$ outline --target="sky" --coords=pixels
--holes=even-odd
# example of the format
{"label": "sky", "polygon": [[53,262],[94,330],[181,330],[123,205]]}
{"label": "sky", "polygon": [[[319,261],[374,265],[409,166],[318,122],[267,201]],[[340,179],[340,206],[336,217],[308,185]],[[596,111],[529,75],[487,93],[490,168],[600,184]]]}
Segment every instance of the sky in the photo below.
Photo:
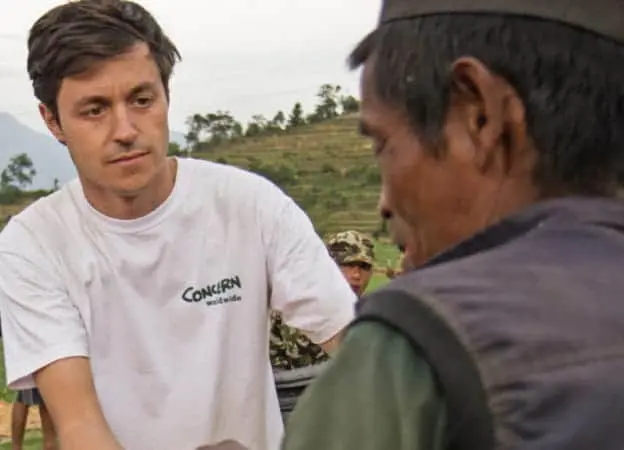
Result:
{"label": "sky", "polygon": [[[324,83],[340,84],[349,94],[358,95],[358,72],[350,72],[345,64],[348,53],[359,40],[375,26],[381,0],[137,0],[153,14],[180,50],[183,60],[176,68],[171,87],[170,128],[180,132],[186,132],[185,119],[192,114],[213,112],[219,110],[229,111],[238,119],[245,122],[254,114],[262,114],[270,118],[280,109],[288,112],[296,101],[301,101],[306,112],[311,111],[318,88]],[[37,106],[26,71],[26,41],[29,28],[36,19],[48,9],[62,3],[62,0],[22,0],[18,3],[1,0],[0,8],[0,111],[10,113],[23,123],[39,131],[45,130],[37,111]]]}

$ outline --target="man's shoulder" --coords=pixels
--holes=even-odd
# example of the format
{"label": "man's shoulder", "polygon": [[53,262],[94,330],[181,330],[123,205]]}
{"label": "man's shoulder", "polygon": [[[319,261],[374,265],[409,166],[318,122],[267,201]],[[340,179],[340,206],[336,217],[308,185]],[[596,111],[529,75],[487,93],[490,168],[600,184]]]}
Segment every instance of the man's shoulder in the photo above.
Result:
{"label": "man's shoulder", "polygon": [[241,194],[246,197],[255,196],[255,197],[276,195],[281,196],[285,195],[281,189],[275,183],[263,176],[243,168],[212,161],[190,158],[183,158],[179,160],[190,171],[194,186],[200,185],[204,185],[212,190],[216,194],[227,194],[232,195]]}
{"label": "man's shoulder", "polygon": [[35,240],[40,241],[56,239],[67,232],[68,218],[68,212],[76,210],[72,192],[76,189],[78,181],[74,180],[69,182],[60,189],[36,200],[18,213],[7,219],[6,225],[0,233],[0,250],[6,250],[7,248],[18,247],[24,244],[24,240]]}

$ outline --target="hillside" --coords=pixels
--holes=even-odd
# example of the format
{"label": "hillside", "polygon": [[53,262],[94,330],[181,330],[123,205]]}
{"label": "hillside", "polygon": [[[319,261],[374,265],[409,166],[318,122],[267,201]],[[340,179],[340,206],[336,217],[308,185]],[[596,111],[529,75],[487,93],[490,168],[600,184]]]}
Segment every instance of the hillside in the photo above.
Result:
{"label": "hillside", "polygon": [[372,232],[379,228],[380,222],[376,207],[378,200],[380,180],[369,143],[357,133],[357,115],[350,115],[324,122],[298,127],[272,136],[248,137],[220,146],[208,152],[193,153],[193,157],[222,162],[251,170],[264,175],[273,180],[297,201],[311,217],[317,229],[321,233],[350,229]]}
{"label": "hillside", "polygon": [[[297,127],[271,135],[240,138],[221,145],[209,151],[193,152],[193,157],[227,163],[259,173],[274,181],[291,196],[308,213],[320,234],[347,229],[354,229],[373,233],[381,224],[376,210],[380,180],[369,143],[357,133],[357,115],[346,115],[327,121]],[[0,206],[0,216],[5,217],[20,210],[24,205]],[[179,133],[173,132],[172,139],[181,140]],[[39,139],[50,139],[42,135]]]}
{"label": "hillside", "polygon": [[37,173],[33,180],[32,189],[48,189],[53,188],[55,178],[62,184],[75,176],[75,170],[67,150],[49,135],[35,131],[22,123],[9,114],[0,112],[0,170],[6,166],[12,156],[25,152],[32,160]]}

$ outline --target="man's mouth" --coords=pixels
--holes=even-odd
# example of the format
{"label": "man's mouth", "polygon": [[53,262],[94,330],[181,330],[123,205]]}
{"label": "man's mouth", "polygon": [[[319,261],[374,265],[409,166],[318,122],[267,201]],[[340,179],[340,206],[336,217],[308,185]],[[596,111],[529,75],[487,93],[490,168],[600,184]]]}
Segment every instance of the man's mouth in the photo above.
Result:
{"label": "man's mouth", "polygon": [[119,157],[111,161],[112,164],[121,164],[133,162],[147,155],[149,153],[147,152],[136,152]]}

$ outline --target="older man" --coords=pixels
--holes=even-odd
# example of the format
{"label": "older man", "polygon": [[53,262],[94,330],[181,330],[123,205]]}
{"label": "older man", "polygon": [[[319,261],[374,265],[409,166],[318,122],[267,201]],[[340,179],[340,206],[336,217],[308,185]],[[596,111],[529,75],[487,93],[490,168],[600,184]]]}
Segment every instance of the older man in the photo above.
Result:
{"label": "older man", "polygon": [[362,65],[361,131],[372,140],[382,176],[386,208],[409,225],[406,253],[416,268],[360,301],[358,314],[336,359],[304,396],[292,417],[283,447],[287,450],[439,450],[443,449],[498,450],[621,450],[624,446],[624,333],[624,279],[624,203],[617,199],[624,173],[624,11],[621,0],[435,0],[384,0],[378,28],[365,38],[350,57],[353,67]]}

